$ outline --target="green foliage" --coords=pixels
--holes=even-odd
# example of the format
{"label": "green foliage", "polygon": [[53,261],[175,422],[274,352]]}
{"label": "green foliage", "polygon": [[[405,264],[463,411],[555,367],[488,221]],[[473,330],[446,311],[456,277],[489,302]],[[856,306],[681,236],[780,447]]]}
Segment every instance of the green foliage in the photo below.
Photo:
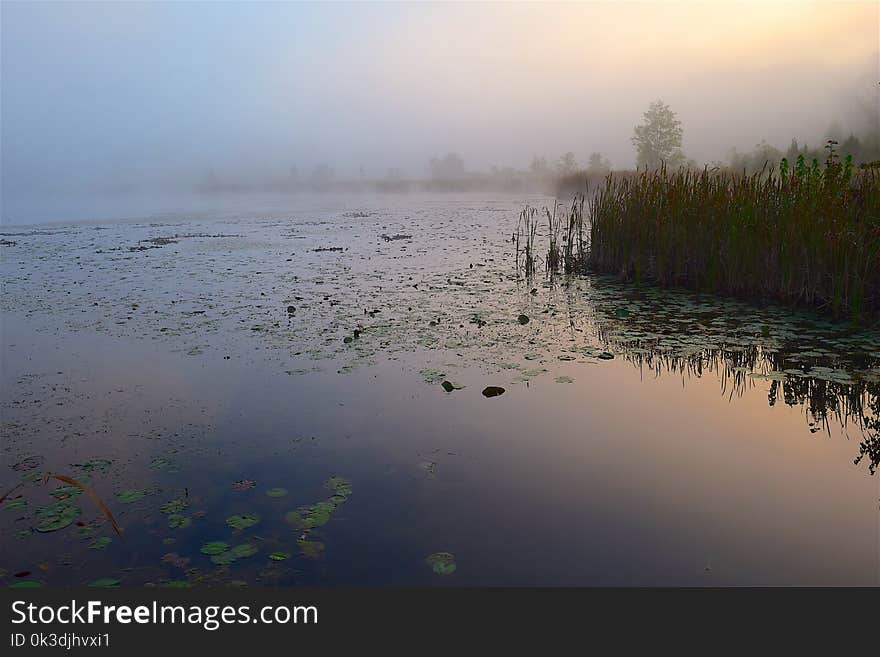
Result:
{"label": "green foliage", "polygon": [[637,151],[637,164],[639,168],[656,169],[663,165],[673,168],[683,165],[685,161],[681,148],[683,131],[681,124],[676,115],[662,100],[657,100],[650,105],[648,110],[643,114],[643,123],[635,127],[632,141]]}
{"label": "green foliage", "polygon": [[816,158],[808,165],[803,154],[798,155],[793,169],[786,159],[778,169],[749,175],[726,171],[670,171],[665,167],[628,177],[610,177],[590,202],[591,219],[589,265],[596,270],[615,273],[627,279],[652,281],[664,285],[682,285],[709,292],[776,299],[783,302],[813,306],[840,316],[878,312],[880,304],[880,167],[854,168],[851,156],[840,161],[831,142],[824,166]]}

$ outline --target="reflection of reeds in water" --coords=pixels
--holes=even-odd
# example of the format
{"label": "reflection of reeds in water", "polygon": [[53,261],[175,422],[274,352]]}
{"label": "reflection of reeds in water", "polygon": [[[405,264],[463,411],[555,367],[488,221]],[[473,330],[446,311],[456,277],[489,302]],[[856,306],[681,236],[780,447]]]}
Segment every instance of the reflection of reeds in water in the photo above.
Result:
{"label": "reflection of reeds in water", "polygon": [[609,177],[589,202],[590,224],[589,264],[592,270],[612,273],[628,280],[653,282],[665,286],[681,285],[707,292],[765,298],[815,307],[840,316],[880,312],[880,166],[854,170],[850,159],[840,163],[832,149],[824,168],[815,159],[810,167],[801,156],[792,168],[784,160],[779,169],[747,175],[715,170],[643,171],[633,177]]}
{"label": "reflection of reeds in water", "polygon": [[[880,381],[867,381],[855,380],[846,383],[809,376],[809,370],[818,367],[839,369],[852,363],[797,359],[794,363],[789,359],[797,350],[787,353],[783,350],[768,351],[757,345],[732,349],[705,349],[685,355],[670,353],[643,342],[623,344],[609,337],[607,330],[600,330],[600,340],[642,371],[646,370],[657,376],[665,374],[700,377],[705,373],[714,373],[720,378],[722,393],[733,399],[756,385],[756,379],[771,379],[767,403],[772,407],[781,399],[788,406],[804,407],[812,432],[823,430],[830,432],[829,421],[834,420],[843,428],[854,425],[864,434],[859,446],[860,455],[853,460],[857,465],[867,458],[869,472],[873,475],[880,466]],[[786,371],[800,370],[801,374],[786,374]]]}

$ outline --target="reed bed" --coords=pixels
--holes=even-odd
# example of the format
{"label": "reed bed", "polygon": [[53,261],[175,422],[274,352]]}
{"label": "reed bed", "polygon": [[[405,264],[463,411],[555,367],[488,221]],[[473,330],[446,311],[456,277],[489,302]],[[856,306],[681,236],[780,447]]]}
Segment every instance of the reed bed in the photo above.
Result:
{"label": "reed bed", "polygon": [[824,167],[815,160],[809,166],[801,156],[792,168],[784,159],[779,169],[750,174],[713,170],[644,171],[629,177],[609,176],[589,201],[590,242],[585,264],[592,270],[617,274],[628,280],[653,282],[663,286],[685,286],[705,292],[776,300],[788,304],[811,306],[838,316],[880,315],[880,166],[876,163],[855,169],[850,158],[840,163],[831,149]]}

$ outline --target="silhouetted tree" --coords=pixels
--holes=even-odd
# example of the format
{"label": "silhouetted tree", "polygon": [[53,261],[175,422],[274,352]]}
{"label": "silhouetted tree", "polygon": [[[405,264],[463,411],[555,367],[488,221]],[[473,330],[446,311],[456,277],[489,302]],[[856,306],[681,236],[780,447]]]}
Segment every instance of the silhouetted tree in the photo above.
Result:
{"label": "silhouetted tree", "polygon": [[638,167],[646,166],[650,169],[657,168],[664,162],[671,167],[677,167],[684,163],[685,159],[681,149],[683,131],[681,124],[676,115],[661,99],[650,104],[648,109],[643,115],[643,122],[635,127],[632,142],[636,148]]}
{"label": "silhouetted tree", "polygon": [[456,153],[449,153],[442,158],[432,157],[429,164],[432,178],[439,180],[462,180],[465,176],[465,167],[463,159]]}
{"label": "silhouetted tree", "polygon": [[577,171],[578,165],[575,156],[573,152],[568,152],[560,156],[557,165],[557,172],[561,175],[571,175]]}
{"label": "silhouetted tree", "polygon": [[588,173],[595,175],[606,175],[611,169],[611,163],[598,152],[592,152],[589,158],[587,169]]}
{"label": "silhouetted tree", "polygon": [[549,173],[549,167],[546,158],[542,157],[534,156],[530,165],[530,170],[532,174],[537,175],[545,175]]}

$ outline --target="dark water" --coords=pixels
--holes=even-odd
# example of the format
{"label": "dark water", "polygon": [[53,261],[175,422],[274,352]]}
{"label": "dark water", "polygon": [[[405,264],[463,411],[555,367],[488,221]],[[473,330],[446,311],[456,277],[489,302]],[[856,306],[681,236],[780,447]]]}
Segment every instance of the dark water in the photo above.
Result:
{"label": "dark water", "polygon": [[[205,584],[447,585],[490,584],[615,585],[880,584],[880,438],[880,336],[788,310],[626,286],[602,277],[528,284],[516,279],[510,236],[522,199],[473,197],[362,198],[286,200],[287,205],[130,221],[3,229],[2,264],[2,493],[20,484],[0,506],[0,574],[4,583],[160,585]],[[50,472],[82,482],[104,502],[124,532],[120,538],[93,498],[41,474]],[[241,515],[256,524],[236,530],[227,521]],[[503,396],[484,398],[485,386],[502,386]],[[223,542],[218,555],[201,552],[209,542]]]}

